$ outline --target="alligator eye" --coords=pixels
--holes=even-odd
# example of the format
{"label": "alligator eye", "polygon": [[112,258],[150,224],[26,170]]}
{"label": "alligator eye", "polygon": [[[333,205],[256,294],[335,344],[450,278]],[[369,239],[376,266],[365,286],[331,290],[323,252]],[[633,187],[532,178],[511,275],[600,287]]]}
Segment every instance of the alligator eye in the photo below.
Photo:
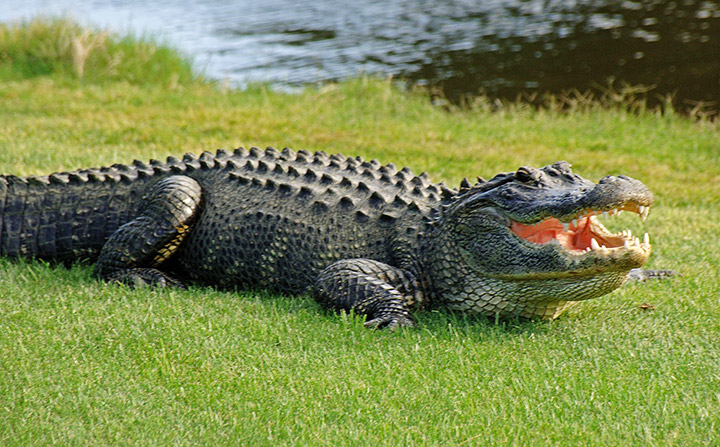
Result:
{"label": "alligator eye", "polygon": [[526,183],[535,181],[535,177],[533,175],[529,170],[527,167],[520,167],[515,174],[515,177],[518,181]]}

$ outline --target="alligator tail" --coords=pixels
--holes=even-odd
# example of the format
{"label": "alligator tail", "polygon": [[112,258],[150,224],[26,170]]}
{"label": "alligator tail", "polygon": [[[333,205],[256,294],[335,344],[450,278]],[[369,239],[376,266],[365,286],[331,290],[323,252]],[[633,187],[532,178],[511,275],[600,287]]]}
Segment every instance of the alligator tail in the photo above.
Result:
{"label": "alligator tail", "polygon": [[115,165],[111,167],[53,174],[48,176],[0,176],[0,256],[36,258],[69,263],[80,259],[95,260],[107,238],[121,226],[134,218],[148,184],[171,174],[171,166],[159,162],[149,165],[136,161],[131,166]]}
{"label": "alligator tail", "polygon": [[109,167],[51,174],[47,176],[35,176],[23,177],[0,175],[0,256],[15,257],[27,257],[59,261],[67,263],[82,259],[95,260],[105,242],[118,228],[136,217],[142,205],[144,195],[155,182],[173,175],[191,175],[193,171],[223,170],[233,156],[241,157],[248,152],[241,148],[233,153],[220,149],[217,153],[205,152],[199,157],[188,153],[181,159],[171,156],[164,162],[155,160],[145,163],[137,160],[129,165],[116,164]]}

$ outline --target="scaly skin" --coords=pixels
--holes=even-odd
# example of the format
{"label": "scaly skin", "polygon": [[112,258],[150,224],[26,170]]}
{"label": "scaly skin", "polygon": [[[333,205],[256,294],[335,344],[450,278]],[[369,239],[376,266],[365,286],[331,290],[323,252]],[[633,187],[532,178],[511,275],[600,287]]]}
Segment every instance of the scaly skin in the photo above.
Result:
{"label": "scaly skin", "polygon": [[187,281],[223,287],[265,288],[288,294],[311,293],[324,307],[366,314],[368,326],[393,328],[414,325],[411,310],[432,305],[501,318],[517,316],[552,318],[574,302],[606,294],[621,285],[649,257],[650,245],[627,234],[610,234],[592,214],[629,210],[645,217],[654,198],[643,184],[627,177],[604,177],[597,185],[571,172],[564,161],[539,169],[525,167],[470,186],[465,180],[458,190],[431,183],[425,174],[416,177],[407,169],[340,155],[253,148],[159,161],[25,178],[0,175],[0,254],[11,257],[32,257],[70,263],[80,259],[96,261],[96,272],[102,279],[136,285],[183,286]]}

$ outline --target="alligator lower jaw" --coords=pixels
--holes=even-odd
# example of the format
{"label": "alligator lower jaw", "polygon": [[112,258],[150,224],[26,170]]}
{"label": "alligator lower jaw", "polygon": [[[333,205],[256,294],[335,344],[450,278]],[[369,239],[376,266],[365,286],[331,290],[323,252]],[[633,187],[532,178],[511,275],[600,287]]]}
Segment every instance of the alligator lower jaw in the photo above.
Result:
{"label": "alligator lower jaw", "polygon": [[566,253],[575,256],[597,256],[609,258],[617,258],[629,255],[642,259],[641,265],[647,258],[651,250],[648,233],[645,233],[642,242],[638,237],[633,237],[630,230],[626,230],[619,233],[611,233],[598,220],[592,212],[575,219],[570,223],[564,223],[556,218],[549,218],[535,224],[528,225],[513,221],[510,226],[510,230],[519,237],[534,244],[541,245],[553,244],[563,248]]}

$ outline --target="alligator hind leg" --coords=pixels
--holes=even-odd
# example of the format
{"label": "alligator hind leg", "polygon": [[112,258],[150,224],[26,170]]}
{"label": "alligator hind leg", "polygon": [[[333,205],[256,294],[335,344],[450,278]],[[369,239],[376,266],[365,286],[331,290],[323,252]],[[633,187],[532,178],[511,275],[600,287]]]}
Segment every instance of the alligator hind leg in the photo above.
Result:
{"label": "alligator hind leg", "polygon": [[186,176],[176,175],[165,179],[157,183],[143,199],[144,203],[137,218],[120,227],[116,232],[112,234],[103,247],[95,268],[96,275],[109,282],[119,282],[134,286],[151,285],[185,287],[181,282],[157,268],[173,254],[189,231],[199,211],[202,193],[200,185],[194,180]]}
{"label": "alligator hind leg", "polygon": [[339,310],[354,311],[368,316],[365,326],[375,328],[388,327],[391,331],[398,327],[414,326],[415,322],[410,314],[409,307],[415,301],[422,301],[423,293],[418,281],[412,274],[404,270],[377,261],[366,259],[349,259],[335,262],[320,273],[312,289],[313,295],[323,306]]}

